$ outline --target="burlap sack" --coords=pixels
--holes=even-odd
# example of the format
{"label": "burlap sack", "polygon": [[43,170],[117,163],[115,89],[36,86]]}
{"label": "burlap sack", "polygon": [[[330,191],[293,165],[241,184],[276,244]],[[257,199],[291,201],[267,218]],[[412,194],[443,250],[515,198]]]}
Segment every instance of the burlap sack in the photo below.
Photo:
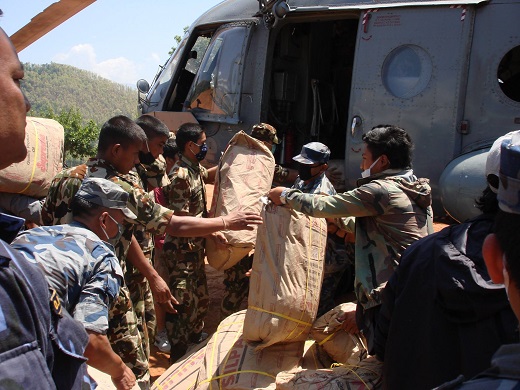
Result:
{"label": "burlap sack", "polygon": [[291,390],[295,389],[302,390],[313,390],[317,389],[338,390],[342,390],[346,389],[353,390],[368,390],[380,388],[382,371],[382,362],[380,362],[373,356],[363,360],[357,366],[349,366],[343,365],[329,369],[310,370],[296,369],[279,373],[276,378],[276,389],[281,390]]}
{"label": "burlap sack", "polygon": [[[250,211],[260,212],[262,205],[259,198],[267,193],[271,187],[275,164],[274,158],[270,150],[261,142],[240,131],[231,140],[219,163],[218,173],[216,178],[211,209],[215,216],[224,216],[240,208]],[[257,231],[256,227],[250,231],[223,231],[229,243],[228,249],[217,249],[214,241],[210,239],[206,240],[206,251],[208,263],[218,270],[224,270],[233,266],[254,248]]]}
{"label": "burlap sack", "polygon": [[335,363],[324,350],[313,340],[306,340],[305,345],[304,355],[301,364],[301,368],[304,369],[316,370],[319,369],[329,368]]}
{"label": "burlap sack", "polygon": [[349,365],[355,365],[367,356],[367,351],[360,336],[350,334],[344,331],[338,318],[347,312],[356,312],[356,304],[351,302],[341,304],[329,311],[315,321],[309,334],[325,351],[336,362]]}
{"label": "burlap sack", "polygon": [[200,369],[203,365],[205,352],[205,348],[202,348],[191,354],[185,359],[180,360],[168,368],[153,384],[151,388],[153,390],[192,390],[196,388]]}
{"label": "burlap sack", "polygon": [[208,389],[275,389],[275,379],[278,372],[296,369],[303,354],[304,342],[299,342],[282,345],[274,345],[257,352],[243,339],[242,334],[245,314],[245,310],[230,316],[223,320],[207,345],[205,349],[204,366],[200,369],[197,390]]}
{"label": "burlap sack", "polygon": [[256,342],[258,350],[277,343],[293,342],[306,339],[316,316],[321,288],[327,231],[327,226],[324,219],[310,217],[288,208],[267,205],[263,208],[262,215],[264,223],[259,226],[253,263],[247,311],[244,328],[244,338],[251,342]]}
{"label": "burlap sack", "polygon": [[64,131],[63,126],[54,120],[41,118],[27,117],[26,134],[26,138],[25,143],[28,151],[25,160],[19,163],[12,164],[8,167],[0,171],[0,192],[17,193],[22,193],[37,198],[41,198],[46,196],[52,180],[56,174],[62,170],[63,151],[64,143]]}

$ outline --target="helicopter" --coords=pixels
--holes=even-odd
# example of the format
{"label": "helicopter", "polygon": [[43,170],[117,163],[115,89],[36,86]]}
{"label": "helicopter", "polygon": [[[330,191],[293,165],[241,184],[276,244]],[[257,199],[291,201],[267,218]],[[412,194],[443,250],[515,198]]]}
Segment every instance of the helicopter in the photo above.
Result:
{"label": "helicopter", "polygon": [[344,173],[346,189],[354,188],[359,177],[363,134],[378,124],[392,124],[404,128],[415,143],[413,167],[418,176],[430,178],[436,215],[448,214],[460,221],[477,214],[474,202],[486,185],[484,169],[487,150],[496,138],[520,126],[520,30],[517,23],[520,7],[519,0],[420,0],[375,2],[366,0],[225,0],[199,17],[189,28],[172,55],[160,69],[152,82],[138,81],[139,107],[142,113],[159,113],[173,117],[178,113],[191,113],[196,121],[204,126],[208,139],[210,162],[215,163],[233,135],[259,122],[267,122],[275,126],[282,141],[274,156],[281,165],[288,165],[304,143],[317,140],[330,146],[332,159],[339,161]]}

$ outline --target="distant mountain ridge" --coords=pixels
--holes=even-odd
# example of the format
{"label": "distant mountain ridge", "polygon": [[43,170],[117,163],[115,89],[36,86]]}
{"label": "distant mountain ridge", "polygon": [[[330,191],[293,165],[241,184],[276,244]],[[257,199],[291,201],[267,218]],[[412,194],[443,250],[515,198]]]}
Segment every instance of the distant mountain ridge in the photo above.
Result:
{"label": "distant mountain ridge", "polygon": [[125,115],[133,119],[137,118],[137,89],[113,82],[94,73],[71,66],[54,63],[41,65],[28,63],[24,63],[25,75],[22,88],[32,105],[30,115],[38,116],[38,113],[45,112],[50,108],[56,113],[73,108],[77,108],[85,121],[92,120],[100,125],[112,116],[119,115]]}

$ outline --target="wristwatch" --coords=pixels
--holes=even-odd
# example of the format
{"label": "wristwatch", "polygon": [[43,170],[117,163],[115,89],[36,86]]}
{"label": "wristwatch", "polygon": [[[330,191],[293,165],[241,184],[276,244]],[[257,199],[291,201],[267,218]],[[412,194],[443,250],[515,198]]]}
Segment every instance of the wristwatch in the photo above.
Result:
{"label": "wristwatch", "polygon": [[288,191],[290,190],[290,188],[286,188],[281,192],[280,197],[280,201],[282,204],[286,204],[287,199],[286,199]]}

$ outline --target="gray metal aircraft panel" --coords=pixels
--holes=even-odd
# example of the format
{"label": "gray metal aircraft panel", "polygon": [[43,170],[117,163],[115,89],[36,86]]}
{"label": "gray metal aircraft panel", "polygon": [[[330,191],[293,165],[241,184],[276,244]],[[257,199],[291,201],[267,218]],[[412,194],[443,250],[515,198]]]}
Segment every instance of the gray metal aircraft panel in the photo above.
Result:
{"label": "gray metal aircraft panel", "polygon": [[[359,177],[359,166],[361,159],[362,134],[378,124],[397,124],[409,132],[416,146],[414,156],[414,169],[419,176],[432,178],[435,184],[440,174],[438,167],[446,164],[453,158],[456,140],[456,131],[461,115],[457,110],[466,71],[469,48],[469,37],[472,29],[473,9],[464,10],[445,6],[429,8],[427,17],[416,8],[404,9],[384,9],[372,14],[371,18],[362,17],[358,32],[349,115],[350,122],[355,115],[361,117],[362,125],[355,128],[354,136],[348,128],[346,161],[347,175],[350,187],[355,185],[354,179]],[[398,53],[405,53],[401,61],[394,60]],[[400,88],[408,82],[411,86],[409,90]],[[393,77],[397,81],[392,84]],[[433,165],[432,158],[436,161]]]}

